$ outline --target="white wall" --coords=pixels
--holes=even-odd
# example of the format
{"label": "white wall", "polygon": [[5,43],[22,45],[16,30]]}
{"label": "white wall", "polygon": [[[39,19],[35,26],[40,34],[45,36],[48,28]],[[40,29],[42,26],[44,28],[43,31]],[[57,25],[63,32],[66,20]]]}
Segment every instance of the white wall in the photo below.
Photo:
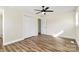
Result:
{"label": "white wall", "polygon": [[4,36],[3,34],[4,38],[3,41],[4,39],[3,44],[5,45],[17,40],[22,38],[22,17],[21,13],[17,10],[13,8],[7,8],[9,7],[5,8],[4,9]]}
{"label": "white wall", "polygon": [[3,18],[2,20],[2,15],[0,13],[0,38],[2,35],[2,22]]}
{"label": "white wall", "polygon": [[46,31],[47,29],[47,34],[50,35],[56,35],[62,31],[65,31],[60,35],[58,35],[62,37],[75,38],[74,34],[75,36],[75,26],[74,23],[75,25],[74,20],[75,15],[74,17],[74,12],[67,12],[65,13],[57,14],[53,14],[45,16],[44,19],[46,19],[47,24]]}
{"label": "white wall", "polygon": [[21,11],[17,9],[8,7],[5,7],[4,10],[4,31],[3,29],[4,35],[3,34],[4,38],[3,43],[5,45],[16,42],[16,41],[23,40],[25,38],[26,38],[37,35],[38,32],[37,31],[38,27],[37,29],[38,24],[37,26],[37,21],[34,16],[29,15],[31,16],[29,16],[26,12],[25,14],[24,11]]}
{"label": "white wall", "polygon": [[76,40],[79,46],[79,7],[77,7],[75,14],[75,20],[76,32]]}

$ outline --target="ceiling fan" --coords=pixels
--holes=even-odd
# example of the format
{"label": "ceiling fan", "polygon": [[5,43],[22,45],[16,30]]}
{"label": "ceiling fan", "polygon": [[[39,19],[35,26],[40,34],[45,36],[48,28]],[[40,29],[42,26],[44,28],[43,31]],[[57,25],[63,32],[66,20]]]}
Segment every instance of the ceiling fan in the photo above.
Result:
{"label": "ceiling fan", "polygon": [[53,10],[49,10],[49,7],[42,6],[42,9],[41,10],[35,9],[35,11],[40,11],[35,14],[37,14],[41,13],[45,15],[46,15],[46,12],[55,12]]}

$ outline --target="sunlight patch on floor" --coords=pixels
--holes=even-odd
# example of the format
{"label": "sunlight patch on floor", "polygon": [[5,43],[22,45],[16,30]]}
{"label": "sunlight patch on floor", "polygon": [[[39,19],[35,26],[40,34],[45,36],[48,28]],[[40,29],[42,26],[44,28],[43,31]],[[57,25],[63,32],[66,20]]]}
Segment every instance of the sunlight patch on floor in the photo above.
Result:
{"label": "sunlight patch on floor", "polygon": [[64,31],[62,30],[56,34],[52,35],[55,37],[59,37],[58,36],[64,33]]}

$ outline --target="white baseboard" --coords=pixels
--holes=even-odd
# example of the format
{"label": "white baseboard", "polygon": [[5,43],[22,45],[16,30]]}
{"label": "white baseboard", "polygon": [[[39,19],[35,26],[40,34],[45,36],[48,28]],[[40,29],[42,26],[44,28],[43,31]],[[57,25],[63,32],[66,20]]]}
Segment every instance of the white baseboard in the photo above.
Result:
{"label": "white baseboard", "polygon": [[[26,36],[19,39],[16,39],[16,40],[4,43],[3,44],[4,46],[10,44],[23,40],[26,38],[28,38],[33,36],[29,36],[27,37]],[[34,36],[36,36],[35,34]]]}
{"label": "white baseboard", "polygon": [[23,38],[21,38],[13,41],[7,42],[3,44],[4,46],[7,45],[20,41],[25,39]]}
{"label": "white baseboard", "polygon": [[76,41],[78,45],[79,48],[79,40],[77,38]]}

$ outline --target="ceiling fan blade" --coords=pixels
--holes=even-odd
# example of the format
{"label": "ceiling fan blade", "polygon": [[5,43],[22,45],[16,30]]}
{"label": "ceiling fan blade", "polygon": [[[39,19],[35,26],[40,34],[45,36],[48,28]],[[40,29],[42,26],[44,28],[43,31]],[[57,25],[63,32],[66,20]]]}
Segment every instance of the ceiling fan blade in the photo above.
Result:
{"label": "ceiling fan blade", "polygon": [[38,14],[42,12],[40,12],[35,13]]}
{"label": "ceiling fan blade", "polygon": [[36,11],[40,11],[42,10],[33,9]]}
{"label": "ceiling fan blade", "polygon": [[47,10],[44,12],[55,12],[52,10]]}
{"label": "ceiling fan blade", "polygon": [[45,10],[49,9],[49,7],[46,7]]}

